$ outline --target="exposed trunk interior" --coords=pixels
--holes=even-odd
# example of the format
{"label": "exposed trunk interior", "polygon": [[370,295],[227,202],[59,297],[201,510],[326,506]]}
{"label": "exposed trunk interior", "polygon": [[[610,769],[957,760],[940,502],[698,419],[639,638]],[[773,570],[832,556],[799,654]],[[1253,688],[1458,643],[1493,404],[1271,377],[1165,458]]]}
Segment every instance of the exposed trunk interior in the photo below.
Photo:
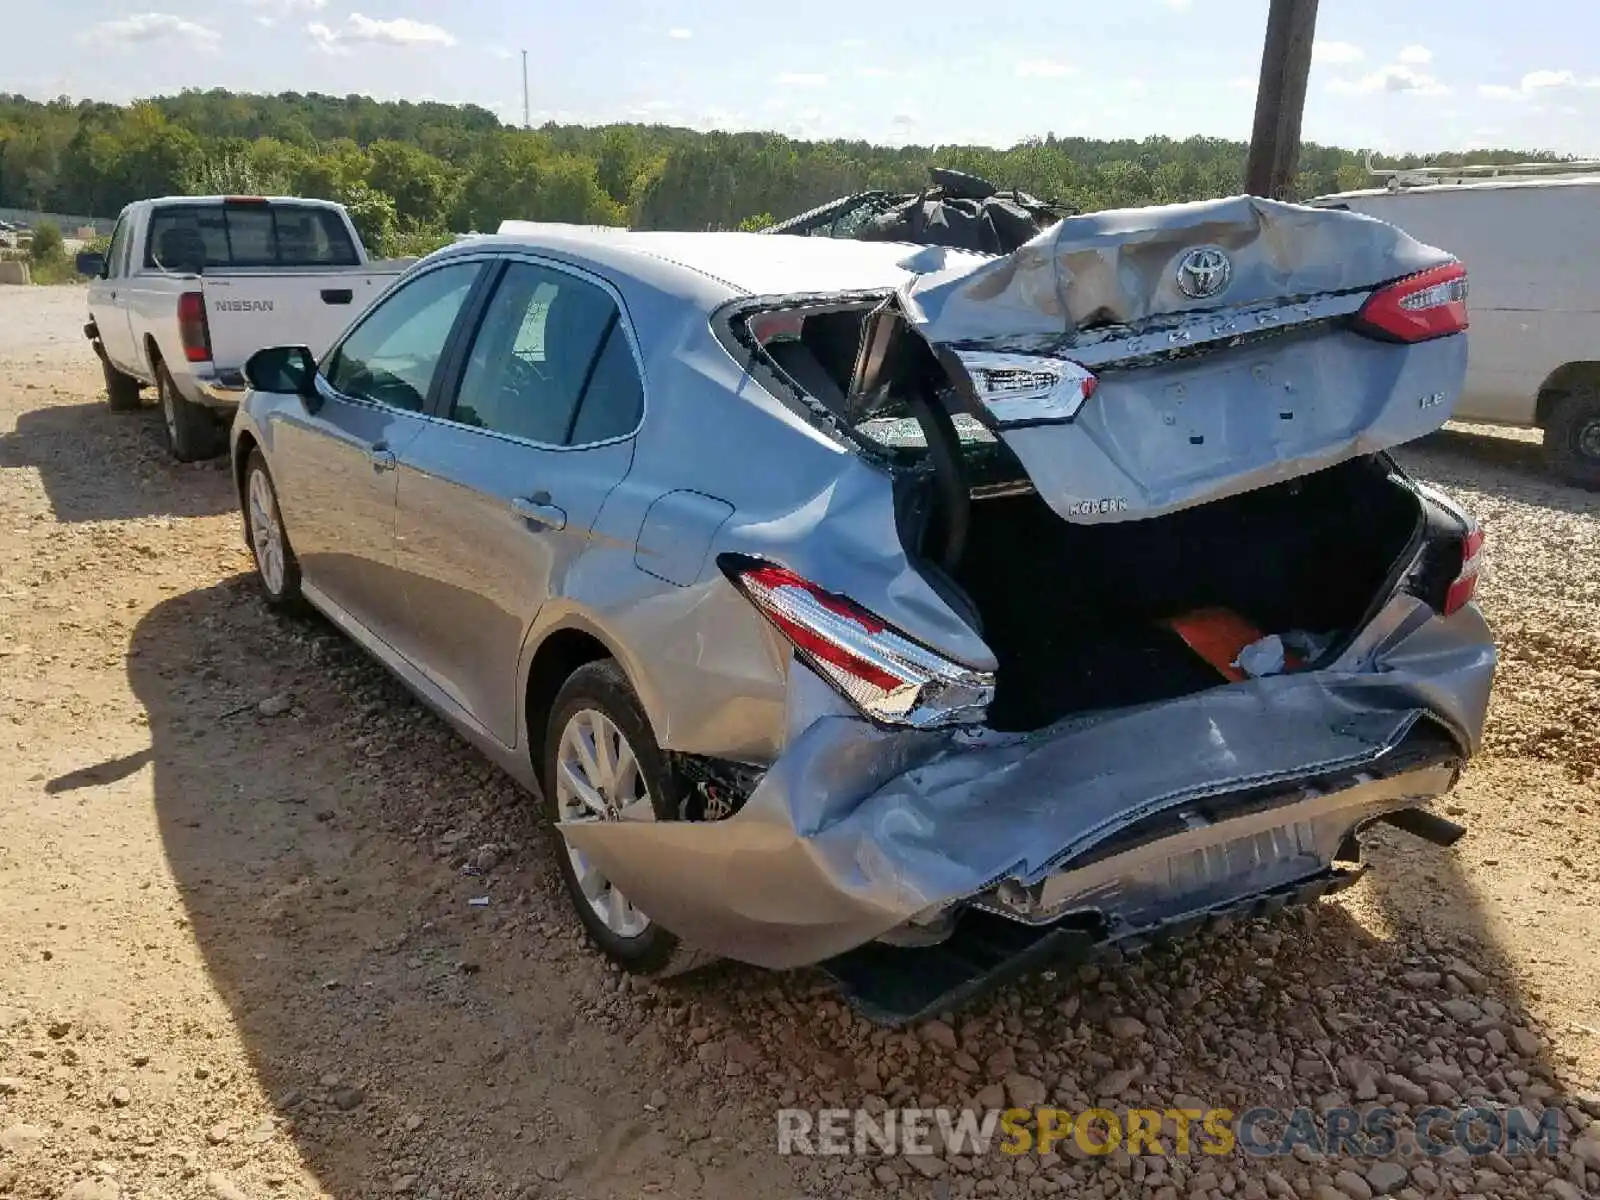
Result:
{"label": "exposed trunk interior", "polygon": [[1084,525],[1061,518],[1029,485],[1029,475],[1005,443],[960,409],[946,387],[943,369],[910,337],[910,355],[882,349],[891,324],[867,318],[868,307],[858,303],[784,314],[768,328],[749,328],[773,366],[902,472],[901,537],[932,585],[979,630],[999,661],[995,698],[989,724],[1007,732],[1037,729],[1073,713],[1166,700],[1227,683],[1230,658],[1202,654],[1168,621],[1218,609],[1232,625],[1262,635],[1304,633],[1335,647],[1366,617],[1428,519],[1423,500],[1397,477],[1382,454],[1358,458],[1285,482],[1153,518]]}
{"label": "exposed trunk interior", "polygon": [[1155,519],[1096,525],[1068,524],[1033,493],[974,500],[964,553],[949,573],[970,599],[1000,666],[990,724],[1001,730],[1032,730],[1075,712],[1169,699],[1226,683],[1226,678],[1162,620],[1213,608],[1229,609],[1263,633],[1348,634],[1373,605],[1424,518],[1420,502],[1379,460],[1367,457],[1292,481]]}

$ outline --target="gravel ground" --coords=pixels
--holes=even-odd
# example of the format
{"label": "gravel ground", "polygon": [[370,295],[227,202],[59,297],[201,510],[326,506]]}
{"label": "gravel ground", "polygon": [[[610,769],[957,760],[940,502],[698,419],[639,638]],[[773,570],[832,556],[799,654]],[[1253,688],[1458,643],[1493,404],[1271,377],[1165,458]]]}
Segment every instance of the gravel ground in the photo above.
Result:
{"label": "gravel ground", "polygon": [[[1147,1196],[1580,1196],[1600,1192],[1600,949],[1600,498],[1546,483],[1530,436],[1454,430],[1403,456],[1478,512],[1491,544],[1482,597],[1505,655],[1487,742],[1445,807],[1472,832],[1449,853],[1386,830],[1374,840],[1369,878],[1333,902],[1126,960],[1030,979],[944,1021],[890,1033],[850,1015],[814,975],[727,967],[663,988],[624,981],[579,942],[528,800],[324,624],[269,616],[254,594],[226,472],[167,462],[155,413],[112,415],[99,400],[99,372],[80,337],[81,289],[0,289],[0,1056],[0,1194],[22,1198],[519,1197]],[[1405,1135],[1387,1160],[1156,1154],[790,1159],[776,1155],[775,1108],[1060,1104],[1069,1107],[1421,1106],[1479,1101],[1557,1113],[1563,1146],[1557,1155],[1420,1158]]]}

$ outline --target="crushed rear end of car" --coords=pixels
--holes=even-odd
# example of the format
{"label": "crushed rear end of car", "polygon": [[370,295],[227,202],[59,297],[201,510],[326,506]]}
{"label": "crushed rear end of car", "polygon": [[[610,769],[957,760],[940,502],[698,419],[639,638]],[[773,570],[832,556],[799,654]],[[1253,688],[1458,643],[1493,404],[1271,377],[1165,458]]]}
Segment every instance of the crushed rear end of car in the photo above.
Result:
{"label": "crushed rear end of car", "polygon": [[[790,740],[723,820],[608,824],[562,831],[650,916],[696,946],[771,968],[821,964],[869,1016],[893,1022],[944,1009],[1042,960],[1152,940],[1215,918],[1317,898],[1359,878],[1360,832],[1380,819],[1446,843],[1455,831],[1424,813],[1479,745],[1495,663],[1494,641],[1472,601],[1483,535],[1450,499],[1407,478],[1385,452],[1444,423],[1465,373],[1465,271],[1448,256],[1365,217],[1242,198],[1070,218],[1007,255],[981,260],[907,248],[917,276],[893,295],[754,298],[715,318],[761,383],[854,448],[836,488],[781,545],[761,523],[724,529],[717,561],[790,656]],[[887,520],[864,499],[886,477]]]}

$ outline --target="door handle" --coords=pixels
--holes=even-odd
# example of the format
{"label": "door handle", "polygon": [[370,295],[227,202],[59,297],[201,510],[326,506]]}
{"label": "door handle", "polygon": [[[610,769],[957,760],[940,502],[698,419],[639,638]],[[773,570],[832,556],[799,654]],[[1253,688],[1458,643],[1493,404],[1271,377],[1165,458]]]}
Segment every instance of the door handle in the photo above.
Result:
{"label": "door handle", "polygon": [[353,299],[353,289],[323,289],[320,294],[322,300],[325,304],[334,305],[346,305],[351,303]]}
{"label": "door handle", "polygon": [[381,441],[371,445],[368,452],[371,465],[374,472],[381,473],[394,470],[396,466],[396,459],[394,453],[388,448],[386,443]]}
{"label": "door handle", "polygon": [[564,510],[551,502],[550,494],[546,491],[540,491],[529,497],[516,497],[511,502],[511,508],[517,515],[525,520],[559,531],[565,528],[567,517]]}

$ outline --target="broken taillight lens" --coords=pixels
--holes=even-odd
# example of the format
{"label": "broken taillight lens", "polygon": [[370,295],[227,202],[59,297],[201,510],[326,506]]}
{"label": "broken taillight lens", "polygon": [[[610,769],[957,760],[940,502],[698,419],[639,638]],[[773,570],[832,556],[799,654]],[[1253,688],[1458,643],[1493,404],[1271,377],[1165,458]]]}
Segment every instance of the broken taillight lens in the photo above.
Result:
{"label": "broken taillight lens", "polygon": [[1047,356],[957,349],[953,352],[970,378],[975,394],[998,426],[1009,426],[1070,421],[1093,394],[1099,381],[1093,373],[1076,362]]}
{"label": "broken taillight lens", "polygon": [[824,590],[786,568],[757,560],[730,558],[722,564],[729,577],[764,616],[786,637],[798,655],[870,718],[885,723],[925,728],[982,721],[994,692],[994,675],[962,666],[917,643],[846,597]]}
{"label": "broken taillight lens", "polygon": [[1368,298],[1356,316],[1356,326],[1365,332],[1394,341],[1414,343],[1462,332],[1468,328],[1467,300],[1468,290],[1468,272],[1461,262],[1451,262],[1404,278],[1379,289]]}
{"label": "broken taillight lens", "polygon": [[1461,541],[1462,556],[1460,569],[1446,591],[1442,614],[1447,617],[1459,610],[1474,599],[1481,572],[1481,553],[1485,539],[1484,533],[1476,522],[1469,519],[1469,526]]}
{"label": "broken taillight lens", "polygon": [[196,291],[179,294],[177,311],[180,340],[186,359],[191,362],[206,362],[212,359],[209,330],[205,311],[203,293]]}

